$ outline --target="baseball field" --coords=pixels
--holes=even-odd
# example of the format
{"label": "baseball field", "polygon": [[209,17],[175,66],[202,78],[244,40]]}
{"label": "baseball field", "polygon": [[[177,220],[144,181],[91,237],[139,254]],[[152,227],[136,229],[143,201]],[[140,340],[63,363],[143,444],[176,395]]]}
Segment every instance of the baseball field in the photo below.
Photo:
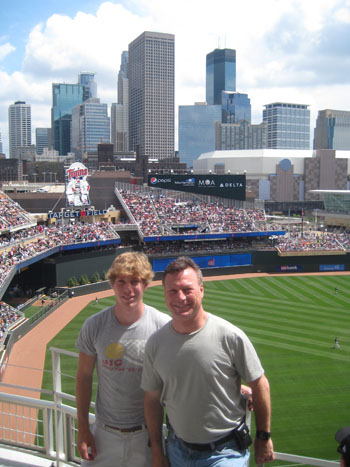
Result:
{"label": "baseball field", "polygon": [[[271,386],[272,410],[272,433],[276,451],[332,460],[339,459],[333,433],[342,426],[350,424],[350,275],[294,275],[211,280],[205,282],[204,308],[209,312],[221,316],[244,330],[252,341],[260,357]],[[99,299],[98,305],[94,299],[47,345],[76,352],[75,343],[80,327],[88,316],[114,303],[114,298]],[[63,390],[74,395],[75,376],[77,360],[67,357],[62,360]],[[162,287],[157,286],[148,288],[145,294],[145,302],[161,310],[166,311]],[[50,374],[51,356],[47,351],[43,388],[50,388],[52,379]],[[334,341],[337,336],[341,348],[335,348]]]}

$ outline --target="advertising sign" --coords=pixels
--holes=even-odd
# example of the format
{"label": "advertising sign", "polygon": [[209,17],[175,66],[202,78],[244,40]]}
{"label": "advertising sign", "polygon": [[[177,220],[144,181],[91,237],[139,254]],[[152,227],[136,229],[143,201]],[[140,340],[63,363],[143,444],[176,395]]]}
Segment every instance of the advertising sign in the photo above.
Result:
{"label": "advertising sign", "polygon": [[284,266],[279,266],[275,269],[279,272],[300,272],[302,271],[302,267],[299,265],[282,265]]}
{"label": "advertising sign", "polygon": [[74,211],[49,212],[47,216],[49,220],[50,219],[54,219],[71,218],[82,218],[90,216],[105,215],[107,212],[107,210],[98,210],[86,209],[88,210]]}
{"label": "advertising sign", "polygon": [[90,205],[90,201],[89,194],[90,187],[87,181],[88,170],[83,164],[79,162],[74,162],[66,171],[66,194],[67,204],[70,206],[85,206]]}
{"label": "advertising sign", "polygon": [[246,175],[214,175],[210,174],[198,175],[176,175],[170,174],[168,175],[148,175],[148,186],[166,189],[199,194],[239,200],[245,201],[246,181]]}
{"label": "advertising sign", "polygon": [[320,271],[344,271],[345,269],[345,265],[343,264],[338,264],[322,265],[321,263],[320,267]]}

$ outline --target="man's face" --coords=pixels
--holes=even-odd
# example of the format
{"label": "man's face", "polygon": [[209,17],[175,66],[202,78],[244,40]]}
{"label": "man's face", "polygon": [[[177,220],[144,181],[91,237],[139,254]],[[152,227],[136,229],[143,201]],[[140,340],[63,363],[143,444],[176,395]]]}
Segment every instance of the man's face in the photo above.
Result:
{"label": "man's face", "polygon": [[192,268],[188,268],[183,271],[178,273],[167,274],[165,278],[164,287],[165,299],[167,307],[171,311],[174,322],[184,323],[192,323],[199,313],[203,312],[202,304],[203,294],[204,296],[203,284],[199,284],[198,278],[196,273]]}
{"label": "man's face", "polygon": [[133,309],[137,307],[142,301],[144,292],[146,288],[144,283],[141,278],[128,275],[123,276],[117,276],[117,277],[112,286],[114,292],[116,297],[116,301],[117,305],[124,308]]}

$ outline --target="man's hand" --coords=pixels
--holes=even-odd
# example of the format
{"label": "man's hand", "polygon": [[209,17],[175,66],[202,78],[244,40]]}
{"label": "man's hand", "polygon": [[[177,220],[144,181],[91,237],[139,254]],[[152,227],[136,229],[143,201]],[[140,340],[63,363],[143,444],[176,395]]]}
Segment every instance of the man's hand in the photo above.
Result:
{"label": "man's hand", "polygon": [[273,461],[275,458],[273,450],[273,444],[271,438],[267,441],[258,439],[256,438],[254,442],[255,460],[255,461],[257,465],[261,465],[267,462]]}
{"label": "man's hand", "polygon": [[85,460],[94,460],[96,456],[96,450],[94,437],[90,430],[82,432],[78,432],[77,447],[78,450],[82,459]]}
{"label": "man's hand", "polygon": [[243,397],[247,400],[248,400],[248,407],[249,411],[253,411],[253,402],[252,389],[248,386],[242,384],[241,387],[241,393]]}

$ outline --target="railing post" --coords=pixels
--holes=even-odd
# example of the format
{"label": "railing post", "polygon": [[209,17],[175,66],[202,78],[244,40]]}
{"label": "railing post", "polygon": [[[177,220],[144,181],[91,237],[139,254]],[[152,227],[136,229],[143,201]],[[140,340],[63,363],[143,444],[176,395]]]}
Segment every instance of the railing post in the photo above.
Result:
{"label": "railing post", "polygon": [[61,459],[64,458],[64,424],[63,411],[58,409],[62,404],[62,398],[61,394],[62,390],[61,377],[61,373],[60,354],[53,349],[51,349],[52,361],[53,389],[54,402],[55,422],[55,431],[56,453],[56,462],[58,467],[61,465]]}

